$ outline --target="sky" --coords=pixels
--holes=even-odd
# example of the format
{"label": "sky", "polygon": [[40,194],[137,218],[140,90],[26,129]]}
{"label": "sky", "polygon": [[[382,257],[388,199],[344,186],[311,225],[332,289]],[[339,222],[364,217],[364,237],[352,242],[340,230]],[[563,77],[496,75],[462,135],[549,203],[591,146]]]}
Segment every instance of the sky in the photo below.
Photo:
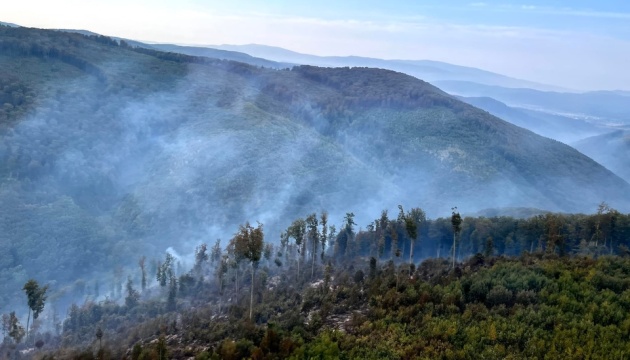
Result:
{"label": "sky", "polygon": [[428,59],[475,67],[527,80],[578,90],[630,90],[630,1],[594,0],[453,1],[437,0],[416,1],[378,0],[323,0],[304,2],[292,0],[178,0],[22,0],[3,3],[0,20],[28,27],[76,29],[85,29],[106,35],[146,41],[194,45],[245,44],[265,44],[316,55],[353,55],[392,59]]}

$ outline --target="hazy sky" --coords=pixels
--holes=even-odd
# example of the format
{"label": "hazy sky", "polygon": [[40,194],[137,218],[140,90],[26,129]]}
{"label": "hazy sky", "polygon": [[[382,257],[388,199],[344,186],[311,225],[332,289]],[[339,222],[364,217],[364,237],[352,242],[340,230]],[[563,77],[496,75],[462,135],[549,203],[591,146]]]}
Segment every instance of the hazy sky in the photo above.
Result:
{"label": "hazy sky", "polygon": [[279,46],[296,51],[320,55],[357,55],[384,58],[440,60],[461,65],[477,67],[520,78],[576,89],[630,89],[630,1],[595,0],[472,1],[321,0],[304,2],[285,0],[214,1],[208,0],[56,0],[22,0],[7,2],[1,6],[0,20],[33,27],[85,29],[104,34],[140,40],[184,44],[243,44],[254,43]]}

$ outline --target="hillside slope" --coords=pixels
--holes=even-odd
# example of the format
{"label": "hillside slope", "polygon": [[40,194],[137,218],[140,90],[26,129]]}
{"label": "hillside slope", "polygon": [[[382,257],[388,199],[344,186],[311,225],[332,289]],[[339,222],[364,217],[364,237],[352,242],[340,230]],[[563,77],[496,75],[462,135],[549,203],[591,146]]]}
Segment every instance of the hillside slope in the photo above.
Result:
{"label": "hillside slope", "polygon": [[513,124],[532,131],[540,135],[570,144],[572,142],[603,133],[608,132],[610,128],[590,123],[582,119],[571,118],[571,117],[523,108],[511,107],[497,100],[487,97],[457,97],[463,101],[484,110],[496,116]]}
{"label": "hillside slope", "polygon": [[116,266],[142,254],[153,256],[170,247],[187,254],[200,242],[230,237],[244,220],[263,222],[271,240],[295,217],[312,211],[329,210],[332,224],[340,221],[345,211],[355,211],[360,222],[364,213],[400,205],[423,207],[432,216],[448,213],[455,204],[468,211],[500,206],[522,206],[565,211],[588,211],[604,200],[620,210],[628,209],[629,184],[570,147],[510,124],[462,102],[421,80],[391,71],[362,68],[325,69],[305,66],[287,70],[264,69],[241,63],[128,47],[106,37],[33,29],[0,27],[0,139],[0,304],[16,298],[25,280],[36,275],[43,282],[55,281],[59,300],[85,290],[87,284],[70,286],[76,279],[99,272],[109,285],[122,277]]}
{"label": "hillside slope", "polygon": [[630,183],[630,130],[618,130],[606,134],[590,137],[571,144],[577,149],[600,163]]}

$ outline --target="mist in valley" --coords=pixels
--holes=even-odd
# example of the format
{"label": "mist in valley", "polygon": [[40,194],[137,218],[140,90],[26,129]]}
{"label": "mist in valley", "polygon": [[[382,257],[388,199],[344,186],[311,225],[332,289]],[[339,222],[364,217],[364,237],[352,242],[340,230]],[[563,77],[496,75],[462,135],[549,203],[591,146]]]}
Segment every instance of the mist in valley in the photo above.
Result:
{"label": "mist in valley", "polygon": [[[205,63],[166,61],[124,48],[113,47],[112,53],[93,63],[106,74],[106,81],[56,59],[41,60],[41,79],[27,56],[19,56],[24,68],[39,77],[28,86],[33,93],[28,112],[0,130],[1,187],[0,248],[0,313],[16,310],[23,320],[28,312],[21,287],[30,277],[50,286],[48,304],[40,320],[44,329],[60,322],[72,305],[111,300],[123,305],[127,278],[138,288],[141,281],[138,259],[146,257],[149,286],[142,299],[165,296],[154,276],[167,251],[175,257],[178,276],[194,268],[196,251],[202,243],[211,246],[220,238],[223,249],[244,222],[264,224],[265,241],[280,247],[281,234],[297,219],[327,211],[330,225],[343,229],[348,213],[353,213],[356,233],[368,230],[385,210],[395,220],[400,204],[404,209],[421,208],[430,220],[421,230],[422,250],[413,254],[413,262],[436,257],[448,258],[452,233],[449,226],[453,207],[457,207],[464,217],[485,210],[520,209],[530,215],[552,212],[593,213],[603,200],[621,212],[629,210],[628,184],[570,147],[538,136],[464,104],[428,84],[398,73],[364,68],[329,70],[306,67],[276,71],[227,61]],[[458,261],[480,251],[486,235],[474,235],[476,244],[457,253]],[[377,92],[362,98],[359,84]],[[0,71],[0,77],[21,83],[8,71]],[[389,239],[383,257],[395,258]],[[516,254],[527,249],[513,248],[505,253]],[[403,250],[403,258],[412,257],[408,248]]]}

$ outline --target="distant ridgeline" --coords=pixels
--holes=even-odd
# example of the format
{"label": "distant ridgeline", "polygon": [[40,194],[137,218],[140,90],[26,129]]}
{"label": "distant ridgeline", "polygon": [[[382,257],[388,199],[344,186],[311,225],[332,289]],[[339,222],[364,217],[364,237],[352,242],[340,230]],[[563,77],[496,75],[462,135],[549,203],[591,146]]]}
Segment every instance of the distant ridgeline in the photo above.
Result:
{"label": "distant ridgeline", "polygon": [[[324,208],[330,213],[330,223],[340,222],[347,210],[355,211],[357,223],[365,224],[382,209],[421,206],[432,219],[450,214],[453,204],[470,213],[487,208],[528,207],[566,213],[593,212],[602,200],[620,211],[602,211],[598,216],[545,214],[525,221],[509,218],[464,218],[456,257],[461,259],[492,246],[492,253],[514,255],[527,251],[546,251],[559,254],[582,252],[592,254],[625,252],[627,238],[630,185],[594,161],[570,147],[512,125],[460,101],[425,82],[403,74],[380,69],[296,67],[289,70],[268,69],[241,63],[137,48],[111,38],[58,31],[0,27],[0,269],[0,312],[20,308],[24,283],[32,277],[49,286],[49,301],[61,310],[77,298],[94,297],[96,284],[100,284],[100,295],[121,296],[119,289],[127,274],[134,276],[138,253],[151,258],[161,257],[167,248],[189,255],[198,244],[232,237],[243,220],[264,222],[267,242],[277,244],[293,219]],[[412,258],[416,261],[429,257],[448,256],[453,234],[448,220],[437,218],[421,225]],[[363,230],[346,243],[343,255],[372,256],[376,245],[371,230]],[[398,252],[408,260],[411,245],[400,228],[392,245],[392,231],[382,236],[380,260]]]}

